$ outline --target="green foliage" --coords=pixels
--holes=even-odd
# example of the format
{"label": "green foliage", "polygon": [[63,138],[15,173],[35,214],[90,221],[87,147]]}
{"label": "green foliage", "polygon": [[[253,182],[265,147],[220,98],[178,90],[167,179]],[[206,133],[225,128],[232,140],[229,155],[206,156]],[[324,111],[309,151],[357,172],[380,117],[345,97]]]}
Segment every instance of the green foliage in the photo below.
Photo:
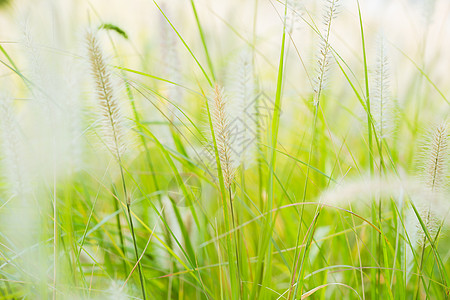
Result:
{"label": "green foliage", "polygon": [[109,23],[104,23],[99,26],[99,29],[102,29],[114,31],[123,37],[123,38],[128,39],[128,35],[127,34],[124,30],[117,26]]}
{"label": "green foliage", "polygon": [[[99,10],[89,3],[89,23],[99,22],[98,40],[91,37],[91,63],[94,67],[94,79],[74,70],[84,65],[89,55],[59,49],[60,44],[43,47],[28,31],[23,53],[17,50],[22,44],[0,42],[1,69],[12,85],[0,83],[0,167],[3,175],[0,180],[0,299],[400,299],[449,299],[450,264],[448,164],[448,96],[450,77],[436,79],[440,57],[431,63],[425,50],[418,54],[392,41],[386,55],[394,53],[393,66],[390,105],[379,105],[392,110],[382,126],[390,126],[389,135],[380,135],[372,109],[378,98],[371,79],[381,73],[371,69],[377,59],[370,49],[376,38],[368,11],[363,10],[367,1],[355,1],[353,6],[334,0],[324,0],[325,17],[316,6],[283,1],[265,3],[254,1],[253,17],[243,2],[226,18],[201,2],[192,0],[180,5],[182,14],[172,15],[174,7],[156,1],[148,2],[160,23],[152,16],[149,26],[125,27],[130,35],[116,25],[100,21],[110,13],[109,9]],[[250,53],[250,83],[231,84],[238,77],[230,66],[240,53]],[[245,115],[233,101],[235,94],[255,87],[248,102],[255,113]],[[253,153],[236,164],[234,142]],[[257,129],[243,127],[237,115],[253,119]],[[51,32],[52,40],[60,33],[52,22],[52,31],[39,28],[39,33]],[[441,124],[435,138],[429,130],[432,122]],[[427,31],[414,42],[427,44]],[[105,31],[113,31],[124,38],[114,39]],[[446,50],[446,45],[437,45],[434,53]],[[74,23],[84,29],[84,16]],[[431,182],[423,179],[423,173],[433,174]],[[243,23],[233,15],[250,18]],[[298,26],[291,26],[293,13]],[[267,24],[270,30],[258,34]]]}

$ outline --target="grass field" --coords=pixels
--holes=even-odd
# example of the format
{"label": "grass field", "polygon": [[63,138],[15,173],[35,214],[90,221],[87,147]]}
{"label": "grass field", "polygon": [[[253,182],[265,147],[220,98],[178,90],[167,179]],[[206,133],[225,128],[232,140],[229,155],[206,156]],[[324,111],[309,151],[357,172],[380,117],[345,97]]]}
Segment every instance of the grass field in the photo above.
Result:
{"label": "grass field", "polygon": [[247,1],[165,0],[106,1],[2,0],[0,4],[0,299],[450,299],[450,185],[449,118],[450,106],[450,3],[446,0],[358,0],[251,0]]}

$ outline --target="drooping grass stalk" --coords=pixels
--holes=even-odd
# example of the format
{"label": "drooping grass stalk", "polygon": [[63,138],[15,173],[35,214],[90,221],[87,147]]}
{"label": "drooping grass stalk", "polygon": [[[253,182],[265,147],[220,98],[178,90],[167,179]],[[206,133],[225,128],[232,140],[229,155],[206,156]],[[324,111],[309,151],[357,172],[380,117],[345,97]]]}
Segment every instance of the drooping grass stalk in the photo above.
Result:
{"label": "drooping grass stalk", "polygon": [[124,195],[126,203],[130,227],[132,236],[142,293],[144,300],[146,299],[145,286],[140,263],[132,217],[130,209],[131,199],[127,192],[122,161],[122,155],[125,150],[124,137],[122,118],[118,101],[115,96],[109,71],[105,62],[102,51],[97,38],[94,32],[89,31],[87,34],[88,52],[93,75],[96,82],[96,86],[100,108],[102,112],[103,122],[103,130],[108,148],[114,156],[117,161],[120,171]]}

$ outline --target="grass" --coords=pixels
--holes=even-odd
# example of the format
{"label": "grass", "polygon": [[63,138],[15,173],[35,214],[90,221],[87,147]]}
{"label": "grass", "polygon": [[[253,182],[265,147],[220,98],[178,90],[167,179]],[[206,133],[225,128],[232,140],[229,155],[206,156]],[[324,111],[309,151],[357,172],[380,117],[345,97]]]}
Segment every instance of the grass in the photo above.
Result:
{"label": "grass", "polygon": [[[0,7],[8,31],[0,39],[0,154],[0,299],[435,299],[450,299],[449,178],[448,124],[450,83],[445,63],[449,61],[444,12],[450,9],[446,0],[436,1],[434,14],[422,21],[419,7],[408,4],[399,9],[396,1],[376,7],[366,0],[344,1],[251,1],[247,3],[191,0],[176,7],[166,0],[116,7],[87,2],[75,5],[42,3],[27,15],[25,25],[17,25],[24,2],[16,0]],[[395,34],[410,35],[409,27],[399,26],[384,33],[383,46],[377,59],[377,32],[383,25],[381,19],[394,10],[398,19],[412,21],[421,38],[400,40]],[[88,45],[79,37],[89,31]],[[142,18],[135,9],[150,13]]]}

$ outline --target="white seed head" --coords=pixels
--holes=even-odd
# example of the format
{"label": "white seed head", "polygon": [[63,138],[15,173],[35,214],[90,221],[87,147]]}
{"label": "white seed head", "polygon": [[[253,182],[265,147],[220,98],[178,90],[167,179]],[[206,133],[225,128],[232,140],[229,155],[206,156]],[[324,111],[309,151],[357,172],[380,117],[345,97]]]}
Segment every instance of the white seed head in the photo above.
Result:
{"label": "white seed head", "polygon": [[375,66],[374,80],[371,105],[371,113],[375,122],[375,126],[378,136],[382,139],[388,138],[392,134],[394,126],[393,125],[395,113],[395,108],[392,102],[390,87],[390,81],[389,62],[383,37],[379,38],[377,53],[377,58]]}
{"label": "white seed head", "polygon": [[448,126],[446,122],[442,122],[432,132],[428,134],[428,137],[422,150],[423,163],[422,170],[422,178],[427,187],[432,191],[439,191],[445,189],[449,182],[448,172],[449,160],[448,138],[449,134],[448,130]]}
{"label": "white seed head", "polygon": [[226,187],[229,188],[234,179],[236,168],[236,162],[237,164],[236,156],[233,150],[235,146],[235,136],[233,136],[230,130],[230,116],[227,98],[223,90],[216,83],[214,90],[214,94],[211,105],[211,114],[215,138],[218,150],[219,159],[221,164],[222,173]]}
{"label": "white seed head", "polygon": [[8,184],[8,188],[10,196],[16,196],[20,194],[24,195],[29,188],[28,182],[26,179],[28,173],[25,167],[25,153],[24,142],[20,126],[13,108],[11,100],[5,96],[1,95],[0,98],[0,129],[2,148],[3,160],[3,164],[5,168],[3,173]]}
{"label": "white seed head", "polygon": [[97,37],[95,32],[88,31],[86,36],[89,58],[93,77],[97,94],[98,103],[101,113],[101,119],[104,141],[111,152],[118,160],[125,150],[125,145],[124,141],[125,137],[123,121],[119,103],[114,90],[110,72],[106,63]]}
{"label": "white seed head", "polygon": [[124,282],[120,281],[117,281],[113,280],[110,285],[106,292],[107,298],[107,299],[116,300],[122,300],[129,299],[128,290],[127,286],[125,285],[124,287]]}
{"label": "white seed head", "polygon": [[286,17],[286,25],[287,31],[291,33],[295,30],[299,28],[302,21],[303,7],[301,0],[288,0],[287,3],[287,9],[288,9]]}
{"label": "white seed head", "polygon": [[[426,191],[428,197],[421,197],[419,201],[414,202],[420,217],[431,238],[435,238],[442,221],[447,219],[445,215],[450,209],[448,200],[449,196],[445,188],[448,184],[448,163],[449,159],[448,146],[448,133],[447,124],[444,122],[437,126],[425,136],[425,141],[421,150],[421,169],[420,184]],[[411,211],[408,216],[408,233],[414,245],[418,245],[424,247],[428,244],[428,240],[416,214]],[[414,197],[418,198],[416,194]]]}
{"label": "white seed head", "polygon": [[365,177],[353,180],[349,179],[323,192],[320,198],[321,202],[329,204],[344,205],[348,204],[355,205],[362,205],[369,208],[374,199],[379,200],[383,200],[392,199],[398,202],[405,197],[412,201],[418,209],[426,206],[432,213],[435,217],[441,220],[446,219],[446,215],[450,207],[450,203],[448,202],[449,194],[445,191],[437,191],[433,192],[424,184],[412,178],[399,178],[394,175],[387,175],[383,178],[375,177]]}
{"label": "white seed head", "polygon": [[[174,83],[181,84],[182,78],[180,70],[181,68],[181,63],[177,48],[177,37],[165,18],[161,14],[159,21],[161,43],[160,47],[163,66],[163,70],[164,78]],[[171,83],[166,83],[165,85],[167,93],[166,93],[168,100],[174,105],[169,105],[170,118],[174,120],[181,118],[182,114],[179,107],[183,101],[183,95],[181,87],[178,86]],[[166,15],[170,13],[169,7],[165,7],[162,3],[162,7],[166,14]]]}
{"label": "white seed head", "polygon": [[317,56],[317,63],[316,76],[314,80],[314,105],[316,106],[319,104],[321,92],[325,87],[327,82],[327,78],[331,56],[330,38],[332,21],[336,16],[338,12],[337,10],[338,6],[338,0],[326,0],[323,18],[323,30],[321,31],[319,52]]}
{"label": "white seed head", "polygon": [[252,74],[253,70],[251,52],[242,52],[237,60],[230,66],[227,84],[228,97],[227,98],[227,107],[229,112],[230,134],[232,136],[233,144],[232,150],[240,165],[248,167],[253,161],[255,157],[255,150],[257,135],[257,91]]}

